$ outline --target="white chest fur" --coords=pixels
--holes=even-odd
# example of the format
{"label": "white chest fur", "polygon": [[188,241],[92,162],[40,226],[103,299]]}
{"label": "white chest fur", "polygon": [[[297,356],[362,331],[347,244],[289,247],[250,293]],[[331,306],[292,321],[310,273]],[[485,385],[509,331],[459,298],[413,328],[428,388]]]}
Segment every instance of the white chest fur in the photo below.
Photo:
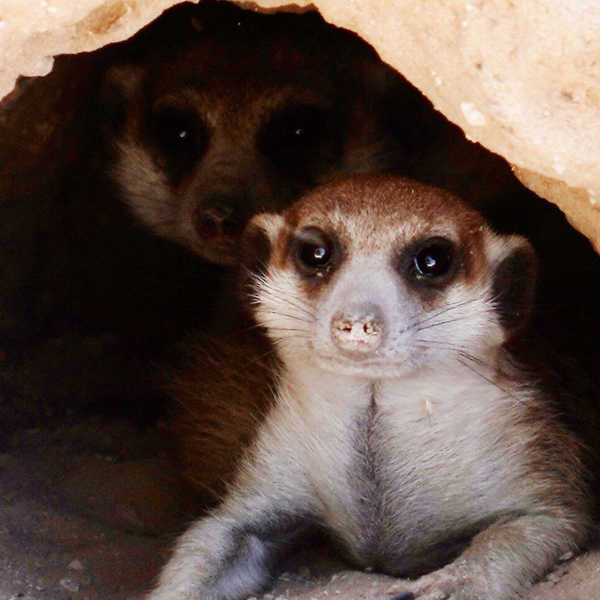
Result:
{"label": "white chest fur", "polygon": [[364,564],[389,562],[402,569],[398,557],[411,547],[411,570],[420,550],[430,548],[433,541],[454,543],[456,535],[475,531],[515,509],[515,482],[523,475],[524,448],[527,443],[518,425],[529,398],[526,391],[494,383],[488,374],[480,374],[467,367],[455,368],[450,372],[427,372],[415,377],[375,381],[337,376],[317,371],[288,374],[282,382],[279,405],[269,420],[268,435],[285,435],[277,446],[286,450],[280,460],[299,473],[314,495],[315,510],[328,528],[334,531],[357,561]]}

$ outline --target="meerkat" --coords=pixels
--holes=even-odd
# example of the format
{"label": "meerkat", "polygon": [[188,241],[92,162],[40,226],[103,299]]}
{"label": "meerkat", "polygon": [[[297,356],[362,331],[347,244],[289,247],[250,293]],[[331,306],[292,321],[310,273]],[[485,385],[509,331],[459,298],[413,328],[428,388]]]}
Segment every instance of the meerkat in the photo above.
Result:
{"label": "meerkat", "polygon": [[[222,2],[204,2],[199,6],[177,7],[156,32],[152,28],[139,38],[145,51],[109,69],[105,84],[108,112],[115,113],[105,132],[115,150],[110,175],[120,197],[142,224],[159,235],[186,247],[211,262],[229,265],[237,260],[239,238],[247,221],[254,213],[282,208],[313,186],[343,175],[401,167],[424,142],[427,101],[400,76],[380,61],[373,49],[349,32],[327,25],[316,13],[263,15]],[[390,113],[397,116],[392,128]]]}
{"label": "meerkat", "polygon": [[252,220],[243,239],[247,257],[241,281],[251,311],[273,345],[279,362],[273,377],[272,399],[220,505],[182,534],[149,599],[238,600],[267,589],[281,556],[312,529],[325,530],[354,564],[399,577],[391,592],[406,600],[514,600],[567,553],[579,549],[589,534],[591,519],[590,483],[586,471],[587,450],[575,431],[561,420],[560,398],[547,394],[529,370],[514,359],[508,348],[526,326],[534,295],[536,258],[531,246],[522,236],[496,234],[479,214],[449,192],[394,176],[363,176],[329,184],[309,193],[283,214],[260,214]]}
{"label": "meerkat", "polygon": [[[117,139],[118,157],[113,173],[124,199],[146,225],[202,253],[220,247],[214,261],[231,262],[243,223],[255,211],[268,206],[283,207],[307,185],[354,170],[400,170],[421,181],[444,187],[462,196],[504,232],[526,234],[543,260],[538,284],[546,303],[553,309],[535,312],[536,335],[551,335],[558,348],[558,336],[571,337],[561,344],[564,352],[573,354],[573,344],[582,345],[580,331],[589,331],[594,302],[572,302],[576,298],[596,296],[593,273],[600,273],[600,262],[588,242],[570,228],[559,211],[521,186],[503,159],[464,139],[463,133],[436,113],[424,98],[418,98],[400,78],[368,58],[369,74],[358,77],[375,109],[365,122],[364,98],[340,101],[349,110],[336,126],[338,139],[346,139],[343,145],[347,150],[334,165],[341,170],[322,172],[316,178],[308,177],[288,195],[298,173],[287,179],[275,196],[250,185],[250,202],[239,209],[244,215],[238,226],[222,237],[210,207],[204,212],[203,192],[194,198],[184,181],[181,198],[175,187],[151,185],[137,162],[130,157],[145,156],[151,173],[163,168],[150,153],[151,143],[139,135],[136,128],[146,102],[132,103],[136,91],[148,75],[128,64],[115,70],[124,77],[117,87],[120,106],[125,108],[122,127],[110,128],[108,135]],[[260,381],[260,365],[252,365],[239,379],[255,382],[248,394],[238,392],[241,386],[226,377],[215,382],[212,368],[195,368],[193,360],[190,373],[170,379],[168,386],[176,405],[182,405],[174,420],[178,464],[207,504],[220,498],[235,469],[235,464],[269,404],[269,376]],[[185,13],[183,21],[196,43],[211,48],[218,32],[228,45],[232,28],[241,42],[263,29],[275,37],[271,25],[281,24],[282,30],[297,21],[298,15],[277,15],[277,20],[224,5],[207,5],[208,12]],[[264,127],[281,137],[286,120],[271,121],[271,108],[262,111],[255,127],[245,127],[244,143],[254,148],[244,152],[246,158],[268,166],[272,160],[256,144]],[[237,90],[235,73],[244,71],[258,100],[270,97],[270,103],[290,102],[281,89],[267,92],[255,83],[259,75],[242,62],[224,69],[222,85]],[[222,175],[224,184],[229,185],[223,169],[211,170],[211,154],[217,147],[208,150],[190,169],[194,174],[190,182],[210,195]],[[240,323],[236,302],[232,302],[232,283],[227,279],[224,293],[227,319],[210,310],[210,329],[229,335]],[[308,45],[317,37],[331,35],[368,54],[362,44],[341,31],[326,28],[314,15],[304,15],[304,25],[315,26],[312,35],[304,40]],[[210,349],[244,371],[245,341],[242,349],[209,341]],[[258,118],[258,102],[229,109],[240,118]],[[160,214],[170,214],[168,222],[187,231],[185,237],[162,229]],[[224,141],[232,123],[218,120],[213,135]],[[211,106],[230,106],[231,92],[210,99]],[[129,181],[136,187],[149,185],[153,188],[141,198],[130,190]],[[199,120],[204,122],[204,99],[193,106]],[[272,166],[259,171],[257,182],[272,181],[267,174]],[[202,227],[194,228],[191,213],[201,214]],[[320,65],[319,81],[334,67]],[[218,385],[219,391],[210,395],[199,391]],[[237,193],[223,191],[218,194],[235,200]],[[291,40],[283,42],[280,52],[289,52]],[[359,135],[354,125],[366,122],[367,126]],[[151,204],[154,208],[144,217],[139,211]],[[309,52],[301,59],[308,65],[314,56]],[[229,395],[222,387],[230,383],[235,387]],[[581,353],[596,360],[590,347]],[[580,276],[572,276],[575,268],[586,269]],[[573,282],[567,289],[562,283],[569,276]],[[347,95],[347,86],[344,82],[338,93]],[[223,49],[220,45],[211,51],[219,56]],[[384,129],[381,124],[393,119],[392,125]],[[181,68],[191,69],[194,65],[182,62]],[[379,80],[385,84],[374,89],[372,84]],[[242,185],[248,181],[242,176],[236,180]],[[199,458],[206,467],[199,473]],[[565,315],[569,315],[569,326],[564,327]],[[212,89],[203,90],[205,100]],[[238,168],[231,161],[226,169]],[[189,384],[202,379],[204,385]],[[194,345],[196,351],[206,340]],[[285,168],[277,176],[285,177]],[[576,314],[580,323],[572,322]],[[361,158],[356,164],[356,151]]]}
{"label": "meerkat", "polygon": [[321,182],[350,172],[373,171],[411,160],[425,135],[418,115],[429,107],[414,88],[379,60],[373,49],[349,32],[327,25],[316,13],[263,15],[222,1],[179,4],[131,39],[83,56],[58,56],[56,69],[49,77],[26,81],[0,108],[0,160],[8,170],[0,181],[0,257],[9,267],[0,295],[0,348],[22,376],[7,378],[15,393],[40,397],[40,405],[74,402],[122,411],[124,395],[142,416],[150,414],[148,396],[157,390],[148,365],[176,360],[178,342],[192,329],[216,331],[238,325],[228,266],[237,260],[239,236],[248,217],[260,210],[283,208],[303,192]]}

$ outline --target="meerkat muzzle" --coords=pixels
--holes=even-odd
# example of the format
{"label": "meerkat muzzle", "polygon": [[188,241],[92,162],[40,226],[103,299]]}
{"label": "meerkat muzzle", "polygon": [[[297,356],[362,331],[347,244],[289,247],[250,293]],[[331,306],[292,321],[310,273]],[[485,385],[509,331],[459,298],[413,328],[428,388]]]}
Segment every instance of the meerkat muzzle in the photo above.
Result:
{"label": "meerkat muzzle", "polygon": [[370,303],[352,305],[334,314],[330,328],[333,342],[343,354],[352,358],[364,358],[372,355],[382,342],[385,323],[382,311],[377,305]]}
{"label": "meerkat muzzle", "polygon": [[218,236],[239,235],[248,219],[248,214],[243,208],[244,202],[235,197],[219,196],[209,198],[205,201],[203,206],[198,208],[195,212],[194,217],[194,221],[195,227],[199,235],[208,239]]}

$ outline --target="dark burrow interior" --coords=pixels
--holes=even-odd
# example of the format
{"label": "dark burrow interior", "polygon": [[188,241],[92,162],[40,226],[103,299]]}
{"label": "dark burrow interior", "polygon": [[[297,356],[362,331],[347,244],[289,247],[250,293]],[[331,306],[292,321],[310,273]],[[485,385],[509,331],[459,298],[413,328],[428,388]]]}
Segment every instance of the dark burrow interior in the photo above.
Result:
{"label": "dark burrow interior", "polygon": [[[535,339],[538,355],[572,394],[595,400],[600,260],[585,237],[572,229],[558,209],[521,186],[504,159],[469,141],[401,76],[376,61],[367,45],[309,15],[261,15],[226,5],[177,6],[128,41],[91,53],[57,57],[53,73],[43,78],[21,78],[0,109],[0,599],[140,599],[165,560],[172,537],[216,499],[190,484],[190,462],[184,463],[170,423],[178,404],[168,392],[170,377],[186,365],[186,348],[206,334],[227,340],[248,324],[238,312],[234,266],[215,264],[170,233],[166,234],[132,206],[152,189],[170,207],[194,193],[205,202],[219,201],[195,218],[195,231],[214,237],[217,228],[239,230],[253,211],[280,209],[324,178],[365,170],[387,170],[452,190],[470,201],[499,231],[521,233],[531,241],[539,258],[536,304],[529,327],[516,352],[529,352]],[[337,591],[346,597],[374,597],[386,588],[384,578],[349,571],[333,551],[317,546],[290,563],[278,585],[283,597],[320,598]],[[212,111],[227,122],[231,156],[247,143],[256,149],[242,176],[230,165],[213,177],[207,165],[210,141],[202,116]],[[581,558],[566,588],[559,587],[568,565],[535,588],[532,597],[591,598],[587,568],[600,563],[593,550]],[[194,95],[184,106],[158,98],[162,87],[172,86],[175,73],[192,86],[198,70],[203,78],[202,105],[194,114]],[[366,113],[377,138],[362,141],[350,161],[346,155]],[[221,221],[224,198],[245,203],[242,211]],[[276,110],[268,103],[301,80],[303,91],[292,90]],[[121,158],[124,144],[144,149],[123,166]],[[302,142],[289,141],[298,130],[309,131]],[[199,469],[211,469],[218,462],[209,455]],[[122,186],[123,168],[131,171],[127,186]],[[131,189],[146,177],[150,180],[134,194]],[[228,477],[219,472],[210,474],[215,482]],[[216,192],[205,194],[201,186],[215,186]]]}

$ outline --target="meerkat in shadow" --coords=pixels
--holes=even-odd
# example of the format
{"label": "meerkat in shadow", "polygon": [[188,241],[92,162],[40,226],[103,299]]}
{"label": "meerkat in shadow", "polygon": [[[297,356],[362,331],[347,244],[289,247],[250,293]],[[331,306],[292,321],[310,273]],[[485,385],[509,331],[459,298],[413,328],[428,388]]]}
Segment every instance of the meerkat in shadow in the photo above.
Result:
{"label": "meerkat in shadow", "polygon": [[17,400],[25,395],[39,396],[41,405],[81,403],[120,410],[139,396],[136,412],[152,414],[147,397],[155,391],[150,365],[170,361],[177,343],[191,329],[219,331],[236,325],[236,302],[229,277],[242,229],[257,211],[283,209],[300,194],[320,183],[351,173],[395,168],[413,159],[426,134],[419,115],[428,113],[428,103],[400,76],[381,62],[372,48],[351,33],[328,25],[316,14],[260,14],[225,2],[178,5],[131,39],[89,55],[57,58],[57,69],[50,77],[24,81],[1,108],[0,181],[0,257],[8,266],[0,297],[3,308],[0,347],[14,371],[5,377]]}
{"label": "meerkat in shadow", "polygon": [[[401,178],[370,176],[329,184],[310,193],[282,214],[263,214],[252,219],[244,239],[246,261],[242,284],[249,309],[273,346],[276,358],[269,384],[255,390],[265,395],[260,420],[220,504],[181,536],[149,600],[183,599],[228,600],[242,599],[268,588],[281,557],[312,530],[326,531],[353,563],[401,578],[391,591],[408,600],[510,600],[519,597],[566,553],[580,548],[590,533],[592,503],[589,443],[567,417],[563,398],[540,385],[540,376],[519,362],[509,349],[526,328],[535,288],[536,258],[530,244],[521,236],[496,234],[478,213],[449,192]],[[223,365],[226,378],[236,366]],[[236,383],[229,387],[234,404]]]}
{"label": "meerkat in shadow", "polygon": [[316,13],[263,15],[221,2],[204,2],[199,6],[182,6],[160,24],[161,52],[152,46],[153,28],[140,37],[143,53],[110,69],[106,78],[107,106],[114,105],[114,115],[106,130],[114,151],[109,175],[124,203],[143,224],[163,237],[184,245],[211,262],[222,264],[234,263],[238,253],[236,246],[247,220],[257,212],[281,209],[311,187],[344,175],[404,167],[425,143],[428,102],[400,76],[380,61],[372,48],[347,31],[329,26]]}

